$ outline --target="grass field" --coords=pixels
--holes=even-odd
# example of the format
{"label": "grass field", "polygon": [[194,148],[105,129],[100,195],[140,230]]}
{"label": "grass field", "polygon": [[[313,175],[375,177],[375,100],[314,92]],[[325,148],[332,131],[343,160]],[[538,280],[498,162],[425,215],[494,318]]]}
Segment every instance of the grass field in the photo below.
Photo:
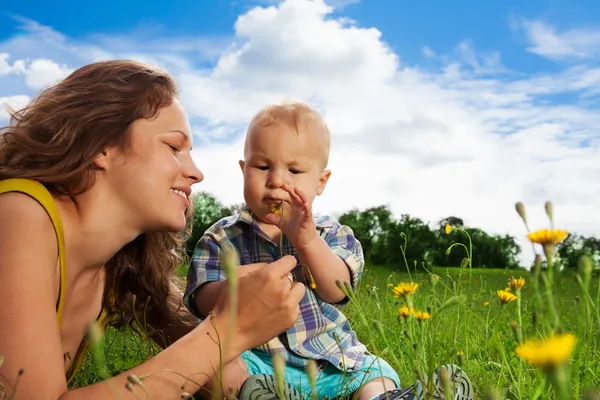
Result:
{"label": "grass field", "polygon": [[[540,298],[536,297],[532,274],[526,271],[480,270],[464,268],[433,269],[439,280],[434,284],[430,272],[399,272],[403,269],[371,265],[367,267],[353,301],[344,308],[360,338],[376,354],[381,354],[398,372],[404,385],[414,384],[418,373],[425,374],[433,367],[449,362],[461,365],[469,374],[476,389],[476,398],[482,398],[490,388],[497,388],[496,398],[509,399],[522,399],[581,398],[586,389],[600,388],[600,350],[599,327],[600,315],[597,308],[598,276],[591,277],[589,291],[584,291],[571,270],[554,275],[553,297],[559,317],[557,334],[563,331],[574,333],[577,339],[575,348],[572,353],[560,343],[552,348],[542,347],[537,353],[549,353],[550,360],[570,356],[569,368],[560,365],[542,370],[519,358],[515,352],[517,342],[540,338],[548,333],[548,309],[543,289]],[[133,366],[151,356],[156,349],[147,342],[142,342],[128,331],[108,331],[106,338],[106,363],[110,373],[115,373]],[[410,299],[416,311],[428,311],[432,317],[425,321],[418,321],[413,317],[405,319],[397,311],[408,299],[394,297],[390,285],[412,281],[420,286]],[[506,288],[510,277],[524,277],[525,281],[520,297],[522,339],[512,322],[518,320],[519,300],[501,304],[496,291]],[[100,380],[93,361],[87,360],[75,382],[75,387]],[[555,396],[552,384],[557,376],[567,378],[568,396]]]}

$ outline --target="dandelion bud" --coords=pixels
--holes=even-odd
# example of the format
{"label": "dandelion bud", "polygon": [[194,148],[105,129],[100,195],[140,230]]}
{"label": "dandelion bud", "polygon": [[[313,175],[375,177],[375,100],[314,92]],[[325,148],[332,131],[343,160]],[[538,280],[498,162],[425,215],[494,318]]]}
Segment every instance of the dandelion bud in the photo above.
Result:
{"label": "dandelion bud", "polygon": [[[442,384],[443,390],[446,395],[447,396],[452,393],[452,385],[450,373],[445,367],[441,367],[439,370],[439,377]],[[454,396],[450,395],[451,399]]]}
{"label": "dandelion bud", "polygon": [[592,389],[586,389],[583,394],[582,400],[600,400],[600,392],[598,392]]}
{"label": "dandelion bud", "polygon": [[464,365],[464,352],[461,350],[457,352],[458,365],[461,367]]}
{"label": "dandelion bud", "polygon": [[434,287],[440,280],[440,276],[436,274],[432,274],[430,275],[429,276],[430,284]]}
{"label": "dandelion bud", "polygon": [[272,358],[272,363],[277,387],[277,391],[281,394],[285,393],[284,392],[284,379],[285,365],[285,361],[280,353],[275,353]]}
{"label": "dandelion bud", "polygon": [[593,263],[591,258],[587,255],[583,255],[583,256],[579,258],[579,268],[584,277],[584,278],[587,282],[590,278],[593,270]]}
{"label": "dandelion bud", "polygon": [[346,281],[345,280],[344,285],[346,289],[349,294],[353,294],[353,289],[351,284],[349,284],[351,283]]}
{"label": "dandelion bud", "polygon": [[307,375],[309,379],[309,383],[311,388],[311,392],[313,393],[313,398],[315,398],[316,392],[316,384],[317,368],[316,361],[313,359],[309,359],[307,363],[306,370]]}
{"label": "dandelion bud", "polygon": [[385,333],[383,329],[383,326],[380,321],[376,320],[373,324],[382,337],[385,337]]}
{"label": "dandelion bud", "polygon": [[345,288],[343,282],[339,280],[336,280],[335,282],[338,288],[346,295],[347,295],[345,291]]}
{"label": "dandelion bud", "polygon": [[193,399],[193,398],[191,394],[186,392],[182,392],[180,396],[180,399],[183,400],[188,400]]}
{"label": "dandelion bud", "polygon": [[550,201],[546,201],[545,204],[545,210],[551,222],[553,219],[553,209],[552,204]]}
{"label": "dandelion bud", "polygon": [[513,332],[514,337],[516,342],[518,343],[522,343],[522,335],[521,328],[516,321],[512,320],[510,324],[511,325],[511,329]]}
{"label": "dandelion bud", "polygon": [[468,258],[463,258],[461,261],[460,267],[462,268],[466,268],[469,264],[470,263]]}
{"label": "dandelion bud", "polygon": [[235,248],[231,245],[223,246],[223,265],[226,279],[231,280],[235,279],[237,277],[236,270],[240,263],[239,261],[239,257]]}
{"label": "dandelion bud", "polygon": [[134,389],[132,383],[130,382],[126,382],[125,387],[127,390],[133,393],[134,393]]}
{"label": "dandelion bud", "polygon": [[502,398],[500,392],[497,388],[489,388],[486,392],[484,396],[484,400],[502,400]]}
{"label": "dandelion bud", "polygon": [[133,384],[139,385],[143,384],[142,383],[139,377],[133,374],[131,374],[127,376],[127,380]]}
{"label": "dandelion bud", "polygon": [[525,208],[523,203],[522,202],[518,202],[515,204],[515,208],[517,212],[524,222],[527,224],[526,217]]}

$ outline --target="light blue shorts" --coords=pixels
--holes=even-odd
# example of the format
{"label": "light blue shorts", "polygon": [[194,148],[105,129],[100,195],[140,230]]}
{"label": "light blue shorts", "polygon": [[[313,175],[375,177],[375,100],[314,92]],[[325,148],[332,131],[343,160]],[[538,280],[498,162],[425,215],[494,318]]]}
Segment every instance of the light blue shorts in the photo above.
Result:
{"label": "light blue shorts", "polygon": [[[319,399],[344,397],[348,397],[368,381],[381,377],[389,378],[396,384],[396,388],[400,388],[400,380],[398,375],[386,361],[381,358],[368,354],[360,370],[349,372],[343,372],[328,362],[318,370],[316,381],[316,390]],[[241,354],[250,375],[263,374],[274,374],[271,355],[262,351],[252,350]],[[311,389],[308,376],[303,368],[290,365],[286,365],[285,374],[285,381],[295,386],[305,398],[309,398]]]}

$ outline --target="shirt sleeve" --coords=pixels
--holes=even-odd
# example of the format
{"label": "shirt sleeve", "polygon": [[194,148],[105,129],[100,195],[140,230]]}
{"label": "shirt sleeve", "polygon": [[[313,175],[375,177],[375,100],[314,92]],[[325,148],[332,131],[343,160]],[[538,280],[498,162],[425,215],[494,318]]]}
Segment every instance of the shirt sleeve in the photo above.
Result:
{"label": "shirt sleeve", "polygon": [[363,274],[365,261],[361,244],[355,237],[351,228],[347,226],[337,223],[327,232],[324,239],[335,254],[341,258],[347,266],[350,272],[352,289],[356,290],[358,287],[358,283]]}
{"label": "shirt sleeve", "polygon": [[205,318],[196,307],[194,297],[197,290],[204,284],[209,282],[226,280],[225,273],[222,267],[223,251],[214,233],[207,232],[200,239],[195,248],[186,278],[186,289],[184,295],[184,304],[194,315],[200,318]]}

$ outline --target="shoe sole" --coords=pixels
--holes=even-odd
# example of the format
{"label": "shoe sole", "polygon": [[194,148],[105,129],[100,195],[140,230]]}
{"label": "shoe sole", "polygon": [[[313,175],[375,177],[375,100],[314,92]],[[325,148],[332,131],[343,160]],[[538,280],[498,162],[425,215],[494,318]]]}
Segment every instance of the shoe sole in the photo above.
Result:
{"label": "shoe sole", "polygon": [[[446,364],[439,367],[434,371],[433,382],[436,391],[433,398],[435,400],[444,400],[446,399],[443,387],[439,374],[441,368],[446,368],[450,374],[452,395],[452,400],[474,400],[474,389],[466,373],[459,367],[453,364]],[[417,397],[420,400],[425,400],[425,394],[423,390]]]}
{"label": "shoe sole", "polygon": [[[243,385],[239,395],[240,400],[280,400],[277,394],[277,388],[274,377],[273,375],[259,374],[250,377]],[[283,396],[284,400],[302,400],[302,397],[295,387],[288,382],[284,382],[284,391]]]}

